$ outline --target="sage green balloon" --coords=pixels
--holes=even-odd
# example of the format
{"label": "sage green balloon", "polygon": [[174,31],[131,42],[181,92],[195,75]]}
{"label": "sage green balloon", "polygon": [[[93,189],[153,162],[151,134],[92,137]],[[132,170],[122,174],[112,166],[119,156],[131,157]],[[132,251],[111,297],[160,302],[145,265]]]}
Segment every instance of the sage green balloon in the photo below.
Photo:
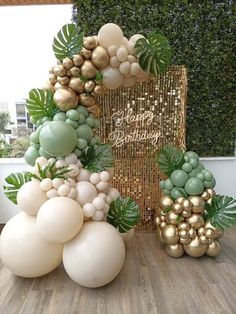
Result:
{"label": "sage green balloon", "polygon": [[86,124],[82,124],[84,125],[79,125],[79,126],[76,130],[78,139],[79,138],[83,138],[88,142],[90,142],[92,138],[93,134],[93,132],[91,128]]}
{"label": "sage green balloon", "polygon": [[67,116],[66,115],[64,112],[59,112],[55,114],[53,118],[54,121],[66,121]]}
{"label": "sage green balloon", "polygon": [[36,144],[40,143],[39,142],[39,133],[35,132],[34,132],[30,134],[30,142],[32,142]]}
{"label": "sage green balloon", "polygon": [[42,150],[53,157],[58,157],[67,155],[72,152],[75,148],[77,143],[77,138],[75,129],[69,124],[65,122],[61,121],[52,121],[44,126],[41,131],[39,138]]}
{"label": "sage green balloon", "polygon": [[66,114],[67,117],[72,120],[77,121],[80,119],[80,114],[77,110],[73,109],[71,109],[67,111]]}
{"label": "sage green balloon", "polygon": [[186,182],[185,187],[185,191],[190,195],[201,195],[204,190],[204,183],[198,178],[191,178]]}
{"label": "sage green balloon", "polygon": [[183,187],[187,181],[189,177],[187,173],[185,171],[181,170],[176,170],[172,172],[170,179],[173,185],[177,186],[178,187]]}
{"label": "sage green balloon", "polygon": [[32,166],[36,165],[35,164],[36,159],[40,156],[39,151],[39,150],[32,146],[30,146],[25,153],[24,157],[26,162],[27,163]]}

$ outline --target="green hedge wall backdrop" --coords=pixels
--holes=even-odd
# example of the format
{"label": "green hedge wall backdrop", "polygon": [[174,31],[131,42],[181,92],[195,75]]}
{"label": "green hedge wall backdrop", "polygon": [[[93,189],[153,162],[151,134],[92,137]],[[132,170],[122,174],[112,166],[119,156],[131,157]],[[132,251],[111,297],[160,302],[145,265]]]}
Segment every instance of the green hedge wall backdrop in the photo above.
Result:
{"label": "green hedge wall backdrop", "polygon": [[236,29],[235,24],[235,1],[197,1],[172,0],[168,1],[132,0],[76,0],[73,6],[73,20],[81,26],[86,34],[96,34],[101,26],[108,22],[118,23],[126,36],[156,30],[160,31],[169,38],[172,48],[172,64],[185,64],[188,69],[189,88],[188,93],[187,134],[187,148],[196,151],[202,156],[234,156],[236,125],[236,102],[234,90],[235,86],[235,61],[234,51],[236,51],[235,36]]}

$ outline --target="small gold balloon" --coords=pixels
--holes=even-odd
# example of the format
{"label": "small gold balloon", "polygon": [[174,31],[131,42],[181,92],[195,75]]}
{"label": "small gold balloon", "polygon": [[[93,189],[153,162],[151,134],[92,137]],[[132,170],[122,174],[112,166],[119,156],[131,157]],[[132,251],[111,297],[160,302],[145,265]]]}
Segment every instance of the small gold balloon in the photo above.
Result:
{"label": "small gold balloon", "polygon": [[184,202],[185,198],[183,197],[178,197],[176,200],[177,203],[182,204]]}
{"label": "small gold balloon", "polygon": [[205,231],[205,228],[203,227],[201,227],[197,229],[198,236],[199,235],[204,235]]}
{"label": "small gold balloon", "polygon": [[180,230],[179,233],[180,238],[188,239],[189,237],[189,232],[186,230]]}
{"label": "small gold balloon", "polygon": [[187,221],[190,225],[192,227],[195,229],[197,229],[204,225],[204,219],[202,215],[196,214],[192,214],[188,219],[187,217]]}
{"label": "small gold balloon", "polygon": [[168,212],[166,215],[166,221],[170,224],[177,225],[184,219],[181,216],[177,215],[173,212],[171,211],[172,212]]}
{"label": "small gold balloon", "polygon": [[214,195],[215,196],[216,193],[215,193],[214,189],[209,189],[211,188],[207,189],[206,190],[206,191],[209,195],[211,199]]}
{"label": "small gold balloon", "polygon": [[224,231],[217,228],[213,226],[210,222],[211,221],[206,221],[204,225],[204,226],[206,229],[209,228],[214,230],[214,238],[217,239],[221,238],[224,234]]}
{"label": "small gold balloon", "polygon": [[72,76],[77,77],[79,76],[80,72],[80,68],[73,66],[75,67],[73,67],[69,70]]}
{"label": "small gold balloon", "polygon": [[210,198],[210,195],[205,191],[201,194],[201,196],[205,202],[206,201]]}
{"label": "small gold balloon", "polygon": [[214,236],[214,230],[210,228],[206,228],[204,232],[204,235],[208,238],[213,238]]}
{"label": "small gold balloon", "polygon": [[156,225],[159,226],[161,222],[161,221],[160,217],[156,217],[155,220]]}
{"label": "small gold balloon", "polygon": [[192,207],[192,205],[190,201],[186,199],[185,199],[182,204],[184,210],[187,211],[191,211]]}
{"label": "small gold balloon", "polygon": [[189,224],[185,222],[181,222],[178,226],[179,230],[187,230],[187,232],[190,228]]}
{"label": "small gold balloon", "polygon": [[166,222],[162,221],[160,224],[160,228],[162,229],[168,224]]}
{"label": "small gold balloon", "polygon": [[166,196],[162,196],[160,200],[160,206],[163,210],[164,209],[172,206],[174,202],[173,201],[170,197]]}
{"label": "small gold balloon", "polygon": [[104,93],[105,90],[102,86],[96,85],[94,88],[93,92],[96,94],[100,95],[100,94]]}
{"label": "small gold balloon", "polygon": [[183,247],[181,244],[178,243],[173,245],[169,244],[166,244],[165,246],[165,250],[168,255],[172,257],[178,258],[182,256],[183,256],[184,252]]}
{"label": "small gold balloon", "polygon": [[86,78],[90,79],[95,78],[95,77],[97,73],[98,72],[96,68],[90,60],[85,60],[82,65],[81,68],[81,72],[82,76],[84,76]]}
{"label": "small gold balloon", "polygon": [[181,215],[185,218],[187,218],[191,216],[191,212],[189,211],[184,210]]}
{"label": "small gold balloon", "polygon": [[92,51],[83,47],[80,52],[81,55],[86,59],[90,59],[92,54]]}
{"label": "small gold balloon", "polygon": [[177,203],[175,203],[174,205],[173,203],[172,209],[173,207],[173,212],[178,215],[179,214],[180,214],[183,210],[181,205]]}
{"label": "small gold balloon", "polygon": [[58,76],[62,76],[62,77],[66,75],[67,71],[67,70],[64,66],[60,64],[61,65],[58,65],[54,66],[53,71],[54,75]]}
{"label": "small gold balloon", "polygon": [[80,104],[86,107],[91,107],[95,104],[96,100],[94,96],[84,93],[83,93],[79,95],[79,98]]}
{"label": "small gold balloon", "polygon": [[66,76],[62,77],[57,77],[57,81],[62,85],[68,85],[69,81],[69,78]]}
{"label": "small gold balloon", "polygon": [[189,244],[191,242],[191,238],[181,238],[179,239],[179,243],[180,243],[184,245],[185,244]]}
{"label": "small gold balloon", "polygon": [[54,85],[57,81],[57,79],[55,75],[54,74],[50,74],[49,77],[50,82]]}
{"label": "small gold balloon", "polygon": [[166,219],[165,215],[161,215],[160,219],[162,220],[160,221],[166,221]]}
{"label": "small gold balloon", "polygon": [[221,246],[219,242],[219,241],[216,240],[214,241],[210,244],[209,244],[208,248],[206,252],[207,255],[211,257],[215,257],[219,255],[221,250]]}
{"label": "small gold balloon", "polygon": [[106,50],[106,49],[101,46],[98,46],[93,50],[91,59],[95,66],[100,69],[104,69],[109,63],[110,59],[107,51]]}
{"label": "small gold balloon", "polygon": [[90,80],[91,81],[87,81],[84,86],[85,91],[89,93],[91,93],[93,90],[95,86],[95,82]]}
{"label": "small gold balloon", "polygon": [[55,91],[64,87],[63,85],[62,85],[58,82],[56,82],[56,84],[54,86]]}
{"label": "small gold balloon", "polygon": [[76,93],[71,89],[66,87],[62,87],[64,88],[57,89],[55,93],[54,94],[53,98],[55,102],[57,107],[62,111],[66,111],[70,109],[76,108],[78,104],[78,97]]}
{"label": "small gold balloon", "polygon": [[95,118],[99,118],[101,115],[102,110],[100,104],[96,101],[94,105],[90,107],[87,108],[89,112],[93,114],[95,117]]}
{"label": "small gold balloon", "polygon": [[84,60],[85,59],[81,56],[83,55],[77,54],[79,55],[75,55],[73,59],[73,62],[76,67],[77,67],[81,66]]}
{"label": "small gold balloon", "polygon": [[84,91],[84,82],[78,77],[73,77],[70,79],[69,86],[71,88],[78,93],[80,93]]}
{"label": "small gold balloon", "polygon": [[205,254],[208,247],[208,245],[202,244],[198,236],[197,236],[188,244],[184,245],[184,249],[186,253],[190,256],[195,257],[199,257]]}
{"label": "small gold balloon", "polygon": [[177,243],[179,239],[178,234],[178,229],[173,225],[169,224],[165,226],[162,229],[162,236],[165,243],[170,244],[175,244]]}
{"label": "small gold balloon", "polygon": [[194,228],[190,228],[189,231],[189,235],[191,239],[192,237],[192,239],[196,237],[196,230]]}
{"label": "small gold balloon", "polygon": [[96,47],[96,41],[94,37],[90,36],[88,37],[84,37],[83,40],[83,46],[87,49],[92,49]]}
{"label": "small gold balloon", "polygon": [[205,202],[203,198],[199,196],[191,196],[187,199],[192,203],[193,207],[192,205],[192,212],[197,213],[202,213],[204,211],[205,207]]}
{"label": "small gold balloon", "polygon": [[69,59],[71,58],[65,57],[67,58],[63,59],[62,64],[63,62],[63,66],[68,70],[71,69],[74,65],[73,60]]}
{"label": "small gold balloon", "polygon": [[212,199],[213,198],[209,198],[207,201],[208,204],[211,205]]}
{"label": "small gold balloon", "polygon": [[200,235],[199,238],[201,243],[204,244],[208,244],[208,238],[204,235]]}

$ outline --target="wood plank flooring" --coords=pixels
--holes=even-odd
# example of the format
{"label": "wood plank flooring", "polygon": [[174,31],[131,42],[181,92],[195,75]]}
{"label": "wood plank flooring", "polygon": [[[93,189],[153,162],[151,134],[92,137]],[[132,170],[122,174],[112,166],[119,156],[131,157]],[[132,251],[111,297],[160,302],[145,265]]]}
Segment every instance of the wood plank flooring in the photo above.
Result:
{"label": "wood plank flooring", "polygon": [[180,259],[174,259],[167,256],[158,243],[155,234],[147,233],[137,233],[127,246],[127,252],[125,264],[120,274],[113,282],[106,286],[98,289],[86,289],[75,284],[64,271],[62,266],[47,276],[35,279],[25,279],[11,275],[7,269],[0,265],[0,314],[7,314],[95,314],[173,314],[193,314],[197,313],[204,314],[236,314],[236,228],[231,228],[222,240],[223,249],[220,256],[216,260],[206,256],[196,259],[187,256]]}

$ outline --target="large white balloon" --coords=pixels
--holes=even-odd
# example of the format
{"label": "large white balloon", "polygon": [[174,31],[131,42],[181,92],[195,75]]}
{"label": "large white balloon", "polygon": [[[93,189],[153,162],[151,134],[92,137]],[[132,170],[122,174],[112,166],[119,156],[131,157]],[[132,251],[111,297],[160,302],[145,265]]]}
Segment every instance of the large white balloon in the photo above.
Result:
{"label": "large white balloon", "polygon": [[45,192],[40,188],[40,182],[38,181],[30,181],[26,183],[19,189],[19,190],[17,194],[17,203],[21,210],[25,211],[27,214],[32,215],[37,215],[37,213],[41,205],[48,200]]}
{"label": "large white balloon", "polygon": [[102,70],[103,80],[103,82],[104,86],[108,89],[115,89],[119,87],[123,84],[124,80],[124,77],[117,68],[114,68],[110,66],[109,66]]}
{"label": "large white balloon", "polygon": [[43,204],[39,210],[37,217],[37,229],[40,235],[47,240],[56,243],[62,243],[66,242],[74,237],[80,230],[82,226],[83,222],[83,212],[79,204],[74,200],[70,198],[66,197],[54,197]]}
{"label": "large white balloon", "polygon": [[78,195],[77,198],[77,202],[82,206],[87,203],[91,203],[93,200],[97,195],[97,191],[93,184],[89,183],[91,182],[83,181],[81,181],[77,183],[76,187]]}
{"label": "large white balloon", "polygon": [[120,271],[124,262],[125,256],[125,248],[124,243],[118,231],[111,225],[105,222],[86,222],[84,225],[79,234],[65,245],[63,253],[63,261],[66,272],[75,282],[82,286],[93,288],[104,286],[114,279]]}
{"label": "large white balloon", "polygon": [[98,33],[98,40],[100,45],[108,49],[109,46],[111,45],[115,45],[119,46],[123,44],[124,38],[123,33],[120,27],[117,25],[113,23],[107,23],[101,27]]}
{"label": "large white balloon", "polygon": [[51,243],[41,237],[37,231],[36,226],[36,218],[28,215],[24,213],[20,213],[12,218],[6,225],[2,231],[0,241],[0,257],[3,264],[7,268],[14,274],[23,277],[29,278],[42,276],[52,271],[61,263],[63,246],[62,244]]}

